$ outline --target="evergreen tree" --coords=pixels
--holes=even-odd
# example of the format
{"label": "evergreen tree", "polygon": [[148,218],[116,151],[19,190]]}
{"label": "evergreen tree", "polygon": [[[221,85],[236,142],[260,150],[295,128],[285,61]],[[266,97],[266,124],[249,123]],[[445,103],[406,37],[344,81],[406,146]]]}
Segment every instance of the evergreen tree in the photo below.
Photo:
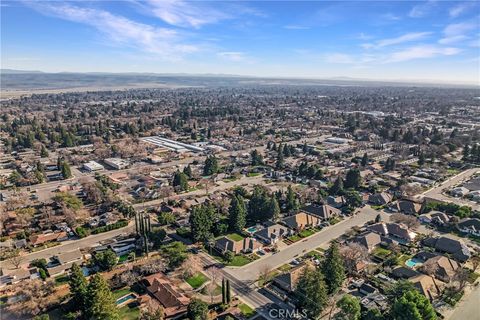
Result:
{"label": "evergreen tree", "polygon": [[361,177],[360,172],[358,169],[354,168],[355,169],[351,169],[347,172],[345,181],[344,186],[345,184],[345,188],[351,188],[358,189],[361,184]]}
{"label": "evergreen tree", "polygon": [[64,179],[70,179],[68,178],[72,177],[71,170],[69,164],[65,161],[61,161],[60,164],[60,170],[62,175]]}
{"label": "evergreen tree", "polygon": [[[87,295],[87,289],[88,283],[86,278],[83,273],[82,269],[76,264],[74,263],[71,268],[71,272],[69,282],[70,293],[72,297],[72,304],[77,308],[83,312],[85,312],[85,308]],[[43,270],[45,269],[40,269]]]}
{"label": "evergreen tree", "polygon": [[215,174],[219,172],[219,169],[218,162],[215,156],[211,155],[213,156],[208,156],[205,161],[204,170],[203,168],[203,173],[205,176],[209,176]]}
{"label": "evergreen tree", "polygon": [[286,208],[287,212],[293,212],[298,210],[299,206],[298,199],[297,201],[296,196],[290,184],[287,189],[286,202]]}
{"label": "evergreen tree", "polygon": [[269,197],[267,193],[265,188],[260,186],[255,186],[250,200],[248,206],[248,219],[255,222],[262,222],[268,220],[270,216],[269,211]]}
{"label": "evergreen tree", "polygon": [[190,215],[190,222],[192,238],[194,242],[203,241],[204,242],[213,237],[213,227],[216,221],[214,221],[215,213],[215,208],[211,205],[207,204],[197,205],[198,206],[193,207],[192,211]]}
{"label": "evergreen tree", "polygon": [[350,189],[345,192],[345,201],[347,206],[351,209],[357,208],[361,206],[362,204],[362,199],[360,195],[357,191],[353,189]]}
{"label": "evergreen tree", "polygon": [[361,164],[364,168],[367,165],[369,160],[368,157],[367,153],[364,153],[364,154],[361,161]]}
{"label": "evergreen tree", "polygon": [[277,153],[276,169],[282,169],[284,166],[284,153],[282,144],[280,144],[278,148]]}
{"label": "evergreen tree", "polygon": [[437,319],[435,311],[430,302],[424,295],[417,291],[418,290],[413,289],[406,292],[398,299],[394,303],[392,307],[391,313],[392,319],[397,320],[433,320]]}
{"label": "evergreen tree", "polygon": [[172,185],[176,190],[180,191],[184,191],[188,190],[188,180],[187,175],[177,170],[174,175],[172,183]]}
{"label": "evergreen tree", "polygon": [[231,293],[230,280],[227,279],[226,282],[226,286],[225,290],[226,300],[227,304],[230,304],[231,300]]}
{"label": "evergreen tree", "polygon": [[328,288],[329,294],[337,292],[341,287],[345,278],[345,272],[344,263],[339,251],[338,243],[333,242],[328,249],[325,254],[325,258],[322,267],[323,272],[325,276],[325,281]]}
{"label": "evergreen tree", "polygon": [[461,159],[465,160],[463,161],[468,160],[468,159],[470,155],[470,148],[468,144],[466,144],[463,149],[463,158]]}
{"label": "evergreen tree", "polygon": [[337,303],[337,307],[341,310],[335,315],[335,319],[342,320],[356,320],[360,319],[361,313],[361,307],[359,299],[348,294],[345,294]]}
{"label": "evergreen tree", "polygon": [[330,194],[334,196],[341,195],[344,193],[344,189],[343,180],[341,177],[338,177],[335,181],[333,185],[331,187],[329,191]]}
{"label": "evergreen tree", "polygon": [[187,310],[187,315],[188,319],[193,320],[208,320],[208,304],[198,299],[192,299],[188,305]]}
{"label": "evergreen tree", "polygon": [[49,155],[48,151],[44,145],[42,145],[40,153],[41,158],[45,158],[49,156]]}
{"label": "evergreen tree", "polygon": [[319,269],[311,269],[310,267],[306,267],[299,279],[295,292],[298,303],[298,307],[302,308],[307,314],[309,319],[319,319],[327,303],[328,296],[327,295],[327,291],[323,275]]}
{"label": "evergreen tree", "polygon": [[87,290],[87,298],[86,319],[92,319],[117,320],[121,319],[120,318],[115,301],[109,287],[107,283],[101,275],[97,273],[91,279],[88,285]]}
{"label": "evergreen tree", "polygon": [[421,151],[418,157],[418,164],[419,166],[423,166],[425,163],[425,154],[422,152]]}
{"label": "evergreen tree", "polygon": [[234,195],[231,200],[229,211],[229,225],[231,230],[237,232],[241,233],[245,227],[246,223],[247,210],[244,202],[243,197]]}
{"label": "evergreen tree", "polygon": [[272,195],[270,200],[269,203],[269,211],[270,219],[276,222],[277,221],[279,220],[280,216],[280,207],[277,199],[275,195]]}
{"label": "evergreen tree", "polygon": [[189,179],[191,179],[193,174],[192,171],[192,170],[190,165],[186,165],[188,166],[184,167],[183,172],[188,178]]}
{"label": "evergreen tree", "polygon": [[251,162],[252,166],[257,166],[262,165],[264,164],[262,155],[255,149],[251,152]]}
{"label": "evergreen tree", "polygon": [[222,292],[222,304],[226,305],[226,282],[224,278],[222,280],[222,288],[221,286]]}

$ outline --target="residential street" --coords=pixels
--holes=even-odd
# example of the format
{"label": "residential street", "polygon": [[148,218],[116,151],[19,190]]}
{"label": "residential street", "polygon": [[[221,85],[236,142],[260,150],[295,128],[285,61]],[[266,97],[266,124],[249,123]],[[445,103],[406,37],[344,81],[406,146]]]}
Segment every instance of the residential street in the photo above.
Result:
{"label": "residential street", "polygon": [[480,286],[477,285],[470,293],[465,300],[463,300],[455,307],[454,311],[449,318],[451,320],[480,320]]}

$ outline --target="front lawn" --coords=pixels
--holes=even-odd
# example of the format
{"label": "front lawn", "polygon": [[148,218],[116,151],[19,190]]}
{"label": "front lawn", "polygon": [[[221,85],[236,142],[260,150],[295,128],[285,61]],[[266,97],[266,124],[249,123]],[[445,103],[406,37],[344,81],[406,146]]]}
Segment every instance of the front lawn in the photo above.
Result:
{"label": "front lawn", "polygon": [[184,280],[194,289],[196,289],[200,287],[206,282],[208,281],[208,279],[203,273],[199,272],[192,276]]}
{"label": "front lawn", "polygon": [[315,232],[315,230],[309,229],[304,229],[306,230],[302,230],[299,234],[299,235],[301,238],[305,238],[310,236],[314,234]]}
{"label": "front lawn", "polygon": [[118,309],[119,313],[119,318],[123,320],[135,320],[140,318],[140,309],[136,306],[132,308],[129,307],[129,304]]}
{"label": "front lawn", "polygon": [[242,303],[243,304],[238,305],[238,307],[240,310],[243,316],[248,318],[252,316],[256,313],[253,309],[246,304]]}
{"label": "front lawn", "polygon": [[227,238],[233,241],[240,241],[244,239],[245,238],[241,235],[237,233],[232,233],[225,236],[227,237]]}
{"label": "front lawn", "polygon": [[295,234],[296,235],[293,235],[287,238],[289,240],[293,242],[296,242],[300,240],[301,238],[300,236]]}
{"label": "front lawn", "polygon": [[256,259],[250,259],[249,257],[242,255],[237,255],[231,260],[233,261],[227,262],[228,267],[229,266],[236,266],[238,267],[243,266],[251,262]]}

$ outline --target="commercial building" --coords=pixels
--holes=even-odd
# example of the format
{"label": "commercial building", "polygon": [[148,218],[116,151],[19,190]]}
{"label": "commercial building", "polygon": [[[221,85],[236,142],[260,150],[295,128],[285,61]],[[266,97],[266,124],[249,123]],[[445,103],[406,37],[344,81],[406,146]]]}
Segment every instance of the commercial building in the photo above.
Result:
{"label": "commercial building", "polygon": [[83,168],[87,171],[92,172],[102,170],[105,168],[102,165],[97,162],[93,161],[86,162],[88,163],[83,164]]}
{"label": "commercial building", "polygon": [[124,169],[128,167],[129,166],[129,162],[123,159],[117,158],[108,158],[104,160],[105,164],[117,170]]}

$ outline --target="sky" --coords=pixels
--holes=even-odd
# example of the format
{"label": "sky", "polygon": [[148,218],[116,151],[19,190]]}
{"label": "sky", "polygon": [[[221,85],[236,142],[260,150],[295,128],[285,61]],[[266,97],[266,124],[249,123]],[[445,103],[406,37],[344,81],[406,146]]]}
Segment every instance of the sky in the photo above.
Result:
{"label": "sky", "polygon": [[238,0],[220,1],[150,0],[100,1],[16,1],[1,0],[1,68],[6,69],[37,70],[48,72],[136,72],[245,75],[271,77],[328,78],[345,77],[384,80],[404,80],[480,84],[480,1],[417,1],[245,1]]}

